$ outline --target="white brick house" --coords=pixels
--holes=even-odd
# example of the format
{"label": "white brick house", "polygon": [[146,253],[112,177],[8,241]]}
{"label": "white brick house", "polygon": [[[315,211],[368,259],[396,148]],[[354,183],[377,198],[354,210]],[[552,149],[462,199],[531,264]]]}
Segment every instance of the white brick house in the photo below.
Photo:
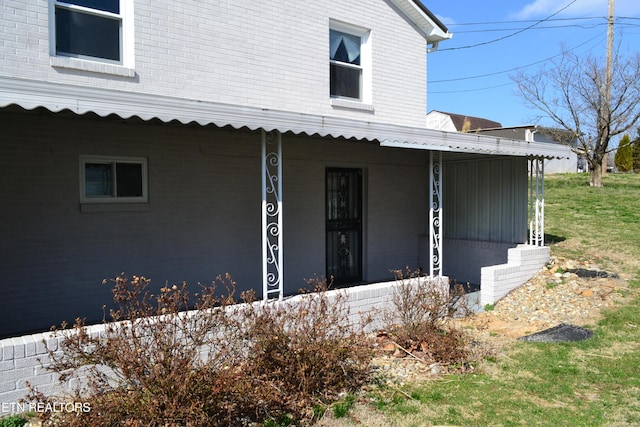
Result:
{"label": "white brick house", "polygon": [[427,52],[452,35],[419,0],[219,1],[131,0],[4,0],[0,18],[0,192],[4,207],[0,215],[1,338],[48,329],[50,325],[79,316],[98,321],[111,292],[99,282],[123,272],[151,277],[158,287],[167,282],[207,283],[228,271],[242,289],[255,288],[269,296],[294,294],[313,274],[333,276],[344,285],[391,281],[391,270],[407,266],[480,284],[482,267],[507,263],[507,250],[528,241],[527,161],[559,155],[548,145],[487,136],[457,134],[425,129]]}

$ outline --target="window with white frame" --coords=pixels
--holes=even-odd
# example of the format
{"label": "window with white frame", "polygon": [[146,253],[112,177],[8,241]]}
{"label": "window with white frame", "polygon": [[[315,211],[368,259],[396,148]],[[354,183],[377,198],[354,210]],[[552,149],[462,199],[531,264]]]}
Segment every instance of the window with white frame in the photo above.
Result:
{"label": "window with white frame", "polygon": [[368,102],[370,66],[369,31],[358,27],[332,21],[330,27],[330,95],[334,98],[342,98],[359,101]]}
{"label": "window with white frame", "polygon": [[148,202],[147,159],[142,158],[91,156],[81,156],[80,161],[80,198],[82,203],[95,203]]}
{"label": "window with white frame", "polygon": [[132,17],[130,8],[133,2],[129,0],[50,0],[51,6],[51,20],[50,27],[52,56],[58,56],[88,59],[117,64],[127,65],[130,47],[134,41],[130,39]]}

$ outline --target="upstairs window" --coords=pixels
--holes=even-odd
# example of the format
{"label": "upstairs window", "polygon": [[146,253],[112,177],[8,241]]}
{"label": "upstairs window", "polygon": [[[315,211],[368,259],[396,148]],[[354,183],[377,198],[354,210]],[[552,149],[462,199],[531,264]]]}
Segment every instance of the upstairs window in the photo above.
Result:
{"label": "upstairs window", "polygon": [[355,100],[358,104],[371,103],[371,60],[370,31],[366,29],[336,21],[331,21],[329,33],[330,85],[330,95],[332,99],[353,103]]}
{"label": "upstairs window", "polygon": [[361,50],[361,37],[336,30],[330,29],[330,80],[331,96],[336,97],[342,97],[358,99],[362,99],[362,79]]}
{"label": "upstairs window", "polygon": [[64,1],[52,0],[54,17],[53,32],[53,55],[74,57],[82,59],[93,59],[120,64],[124,63],[124,4],[125,0],[70,0]]}
{"label": "upstairs window", "polygon": [[80,183],[81,191],[81,202],[85,203],[134,202],[144,202],[148,201],[147,180],[147,160],[143,158],[120,158],[98,157],[82,157],[80,163],[81,179]]}

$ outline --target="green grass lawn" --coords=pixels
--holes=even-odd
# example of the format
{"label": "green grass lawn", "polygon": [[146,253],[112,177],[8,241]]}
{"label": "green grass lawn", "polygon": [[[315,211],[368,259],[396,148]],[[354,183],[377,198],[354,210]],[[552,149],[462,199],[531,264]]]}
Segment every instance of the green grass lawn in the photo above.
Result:
{"label": "green grass lawn", "polygon": [[361,418],[355,425],[439,426],[640,426],[640,175],[606,175],[604,188],[589,188],[587,175],[570,174],[546,177],[546,193],[545,230],[555,255],[577,260],[582,259],[596,261],[608,270],[621,274],[629,280],[628,294],[633,296],[628,304],[608,312],[598,324],[593,326],[594,338],[580,343],[542,344],[514,342],[504,355],[486,361],[477,374],[454,375],[423,384],[413,384],[385,400],[371,396],[370,411],[378,414],[362,420],[362,410],[355,416]]}
{"label": "green grass lawn", "polygon": [[595,188],[589,187],[586,175],[581,174],[549,175],[545,180],[545,232],[548,236],[554,254],[574,259],[587,258],[599,260],[605,268],[637,278],[640,271],[640,175],[609,174],[604,177],[604,188]]}

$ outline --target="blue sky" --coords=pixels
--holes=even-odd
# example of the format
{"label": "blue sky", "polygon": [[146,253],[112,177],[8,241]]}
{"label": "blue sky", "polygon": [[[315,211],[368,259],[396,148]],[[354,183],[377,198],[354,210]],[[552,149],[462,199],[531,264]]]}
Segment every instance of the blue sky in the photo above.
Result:
{"label": "blue sky", "polygon": [[[421,0],[449,29],[454,38],[441,43],[438,51],[428,54],[428,88],[427,109],[486,118],[500,122],[504,127],[528,124],[551,124],[538,116],[539,112],[524,105],[517,93],[515,83],[509,78],[518,67],[527,73],[533,73],[560,53],[562,44],[578,54],[591,53],[605,58],[606,43],[608,0]],[[621,52],[637,52],[640,48],[640,0],[615,0],[616,31],[615,42],[621,42]]]}

